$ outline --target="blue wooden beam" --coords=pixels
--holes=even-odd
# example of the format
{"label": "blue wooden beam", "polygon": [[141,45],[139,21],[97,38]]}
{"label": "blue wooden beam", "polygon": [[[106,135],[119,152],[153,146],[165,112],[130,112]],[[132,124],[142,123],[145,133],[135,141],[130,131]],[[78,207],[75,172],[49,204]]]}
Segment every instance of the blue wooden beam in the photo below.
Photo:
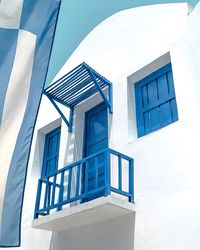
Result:
{"label": "blue wooden beam", "polygon": [[70,115],[69,122],[67,119],[56,103],[54,100],[49,94],[45,93],[45,94],[56,109],[64,121],[68,127],[68,132],[72,133],[70,132],[72,132],[73,118],[73,109],[70,109]]}
{"label": "blue wooden beam", "polygon": [[[104,101],[108,107],[109,108],[109,112],[112,113],[112,110],[110,101],[108,100],[107,99],[101,88],[98,83],[92,71],[88,65],[87,64],[83,64],[83,65],[87,70],[93,81],[97,89]],[[110,95],[111,94],[113,93],[110,93],[110,90],[109,92],[109,97]]]}

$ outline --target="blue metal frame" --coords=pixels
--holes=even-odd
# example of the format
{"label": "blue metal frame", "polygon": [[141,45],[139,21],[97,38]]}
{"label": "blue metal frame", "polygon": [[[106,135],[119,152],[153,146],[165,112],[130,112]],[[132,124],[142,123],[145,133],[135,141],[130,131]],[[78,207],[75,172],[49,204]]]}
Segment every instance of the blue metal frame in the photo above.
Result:
{"label": "blue metal frame", "polygon": [[[54,209],[61,210],[64,205],[90,197],[99,192],[103,192],[104,196],[110,195],[111,191],[127,197],[130,202],[134,202],[134,192],[133,173],[134,163],[132,158],[125,155],[110,148],[105,148],[107,149],[102,150],[97,153],[82,159],[67,166],[59,170],[52,175],[48,176],[44,178],[40,178],[38,182],[38,186],[35,209],[34,220],[40,216],[44,216],[50,214],[51,210]],[[93,157],[94,161],[101,153],[105,153],[105,184],[102,188],[97,188],[89,192],[88,193],[87,186],[87,169],[88,163]],[[111,168],[110,163],[111,157],[118,157],[118,163],[122,159],[128,163],[129,171],[129,190],[127,191],[123,190],[122,180],[122,176],[117,177],[120,181],[118,183],[118,187],[113,187],[111,184],[111,176],[110,172]],[[85,181],[85,192],[81,192],[81,175],[83,168],[85,168],[84,172],[86,176]],[[119,172],[121,176],[123,171],[123,164],[118,164]],[[76,192],[71,192],[72,183],[75,183],[74,190]],[[56,189],[58,194],[56,200],[55,197]],[[44,190],[44,197],[40,196]],[[98,183],[98,174],[96,180]],[[72,175],[72,173],[76,173],[76,175]]]}
{"label": "blue metal frame", "polygon": [[[112,96],[112,83],[98,73],[88,65],[84,62],[75,68],[65,75],[56,81],[51,85],[44,90],[44,94],[47,96],[62,118],[68,127],[68,131],[72,133],[73,121],[73,114],[75,106],[91,96],[97,93],[99,93],[108,108],[110,113],[114,112],[113,111]],[[70,109],[70,114],[68,120],[56,103],[57,102],[64,105]],[[104,93],[104,88],[108,88],[108,98]]]}

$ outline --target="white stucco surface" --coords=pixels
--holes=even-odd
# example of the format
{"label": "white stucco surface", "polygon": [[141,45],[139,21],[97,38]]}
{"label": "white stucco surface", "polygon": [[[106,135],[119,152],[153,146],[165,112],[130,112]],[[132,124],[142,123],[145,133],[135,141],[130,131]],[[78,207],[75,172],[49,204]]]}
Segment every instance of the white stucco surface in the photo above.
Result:
{"label": "white stucco surface", "polygon": [[[125,215],[115,219],[53,234],[35,229],[31,229],[30,225],[32,220],[37,181],[40,175],[42,156],[42,145],[45,133],[52,128],[61,124],[59,117],[44,97],[42,103],[36,128],[33,144],[28,177],[23,214],[22,243],[20,250],[34,249],[49,250],[166,250],[200,250],[200,218],[199,214],[200,200],[200,176],[199,159],[200,137],[200,118],[199,114],[200,100],[199,78],[200,58],[200,33],[199,29],[200,17],[200,4],[188,15],[187,4],[166,4],[130,9],[116,14],[103,22],[90,33],[80,45],[58,74],[57,78],[61,76],[83,61],[87,63],[113,83],[113,115],[109,115],[109,147],[133,157],[135,161],[135,215]],[[179,118],[178,121],[166,127],[137,139],[134,102],[134,92],[130,93],[138,71],[143,72],[150,71],[171,59]],[[68,135],[66,126],[62,123],[61,154],[59,160],[59,168],[81,157],[84,116],[85,111],[101,101],[97,98],[93,98],[88,102],[82,104],[76,108],[73,133]]]}
{"label": "white stucco surface", "polygon": [[87,202],[74,206],[66,208],[58,212],[52,214],[48,216],[41,217],[37,219],[33,220],[32,225],[33,228],[46,230],[55,232],[59,232],[70,229],[78,228],[84,226],[102,222],[110,220],[114,218],[117,218],[124,215],[130,214],[135,212],[134,204],[127,201],[124,201],[119,198],[114,197],[110,195],[106,197],[101,197],[97,199]]}

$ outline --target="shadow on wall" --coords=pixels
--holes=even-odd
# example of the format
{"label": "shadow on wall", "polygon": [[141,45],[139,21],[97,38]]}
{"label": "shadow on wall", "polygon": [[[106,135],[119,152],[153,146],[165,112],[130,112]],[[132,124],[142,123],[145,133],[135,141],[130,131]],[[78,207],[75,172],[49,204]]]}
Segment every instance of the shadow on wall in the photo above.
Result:
{"label": "shadow on wall", "polygon": [[73,161],[74,163],[74,154],[73,156],[74,150],[74,135],[73,133],[69,133],[68,135],[66,148],[65,152],[64,163],[63,167],[72,163]]}
{"label": "shadow on wall", "polygon": [[50,250],[111,250],[134,250],[134,236],[135,214],[130,214],[126,215],[104,222],[90,225],[72,229],[60,232],[54,232],[51,239]]}

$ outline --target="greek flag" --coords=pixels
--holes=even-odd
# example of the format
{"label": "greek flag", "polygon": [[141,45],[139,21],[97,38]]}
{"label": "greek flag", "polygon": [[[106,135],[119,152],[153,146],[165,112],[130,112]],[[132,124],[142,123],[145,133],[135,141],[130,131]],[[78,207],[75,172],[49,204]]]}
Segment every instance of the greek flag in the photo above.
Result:
{"label": "greek flag", "polygon": [[60,4],[60,0],[0,0],[0,247],[14,247],[20,245],[20,239],[21,217],[24,191],[28,161],[34,126],[42,92],[45,81],[55,29]]}

